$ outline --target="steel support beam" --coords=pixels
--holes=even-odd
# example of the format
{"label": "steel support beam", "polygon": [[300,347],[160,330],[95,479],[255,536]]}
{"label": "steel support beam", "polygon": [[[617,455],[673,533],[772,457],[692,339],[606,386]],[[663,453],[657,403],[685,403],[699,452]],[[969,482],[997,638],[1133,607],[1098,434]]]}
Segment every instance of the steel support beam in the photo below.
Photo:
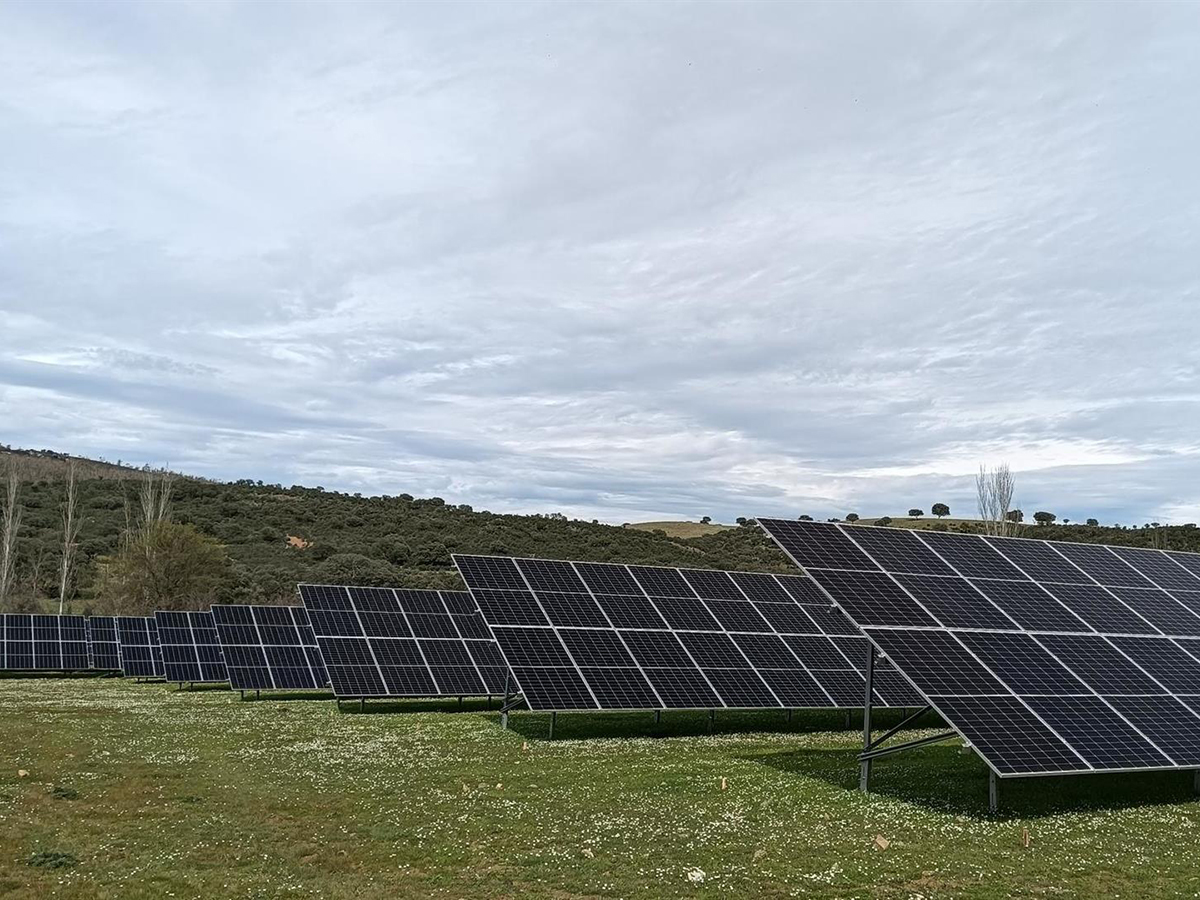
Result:
{"label": "steel support beam", "polygon": [[867,762],[919,747],[941,742],[959,737],[955,731],[948,731],[927,737],[887,747],[879,747],[877,742],[875,748],[862,752],[859,756],[860,761]]}
{"label": "steel support beam", "polygon": [[865,756],[872,748],[871,733],[874,665],[876,656],[875,646],[868,641],[868,653],[866,665],[864,707],[863,716],[863,744],[864,752],[860,757],[860,791],[869,792],[872,758]]}
{"label": "steel support beam", "polygon": [[998,812],[999,799],[998,792],[998,779],[996,774],[993,770],[989,769],[989,812],[994,815]]}

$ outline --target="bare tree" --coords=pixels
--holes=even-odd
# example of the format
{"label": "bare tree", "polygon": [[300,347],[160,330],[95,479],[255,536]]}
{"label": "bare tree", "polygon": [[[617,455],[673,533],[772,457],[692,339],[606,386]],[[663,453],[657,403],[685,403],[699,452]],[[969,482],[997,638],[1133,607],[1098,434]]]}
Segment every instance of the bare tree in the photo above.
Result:
{"label": "bare tree", "polygon": [[4,609],[9,593],[14,586],[17,549],[17,539],[21,521],[22,510],[19,504],[20,482],[16,466],[10,464],[7,468],[4,505],[0,517],[0,609]]}
{"label": "bare tree", "polygon": [[976,480],[978,511],[985,528],[986,533],[994,535],[1005,535],[1016,531],[1016,523],[1009,520],[1008,515],[1011,508],[1015,486],[1015,480],[1007,463],[1002,463],[990,468],[981,464]]}
{"label": "bare tree", "polygon": [[73,460],[68,467],[67,476],[66,496],[62,508],[63,536],[63,547],[59,575],[59,615],[63,615],[68,590],[71,584],[78,534],[81,522],[78,513],[78,492],[75,466]]}

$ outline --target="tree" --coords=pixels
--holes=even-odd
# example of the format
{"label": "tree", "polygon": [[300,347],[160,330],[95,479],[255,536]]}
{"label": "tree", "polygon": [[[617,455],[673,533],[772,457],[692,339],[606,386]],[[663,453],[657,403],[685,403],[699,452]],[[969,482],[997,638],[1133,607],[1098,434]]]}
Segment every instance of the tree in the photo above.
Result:
{"label": "tree", "polygon": [[1058,518],[1055,514],[1046,511],[1039,511],[1034,513],[1034,519],[1038,525],[1048,525],[1054,522]]}
{"label": "tree", "polygon": [[1015,531],[1009,514],[1015,489],[1015,481],[1007,463],[1002,463],[991,468],[981,464],[976,480],[978,514],[983,523],[986,534],[999,535],[1009,534]]}
{"label": "tree", "polygon": [[712,520],[710,516],[703,516],[699,522],[704,525],[710,525]]}
{"label": "tree", "polygon": [[891,525],[893,520],[890,516],[883,516],[875,521],[875,526],[887,526]]}
{"label": "tree", "polygon": [[1024,518],[1023,510],[1018,509],[1008,511],[1005,517],[1006,521],[1013,524],[1019,524],[1023,522]]}
{"label": "tree", "polygon": [[813,517],[809,515],[800,515],[798,518],[799,521],[813,521]]}
{"label": "tree", "polygon": [[924,511],[920,509],[916,508],[911,508],[908,512],[909,517],[914,518],[918,518],[924,515]]}
{"label": "tree", "polygon": [[59,615],[63,615],[68,590],[71,585],[78,534],[81,522],[78,515],[78,495],[75,463],[73,459],[68,466],[67,475],[66,494],[62,505],[63,543],[59,575]]}
{"label": "tree", "polygon": [[737,517],[735,521],[737,525],[742,526],[746,526],[749,524],[749,520],[745,517]]}
{"label": "tree", "polygon": [[853,523],[859,521],[859,515],[853,512],[846,515],[845,521]]}
{"label": "tree", "polygon": [[948,505],[944,503],[935,503],[931,508],[931,512],[938,518],[949,515],[950,513],[950,509]]}
{"label": "tree", "polygon": [[8,595],[14,585],[17,550],[17,540],[21,521],[22,509],[19,502],[20,486],[16,466],[10,464],[7,468],[7,476],[5,482],[5,501],[0,514],[0,612],[5,608]]}
{"label": "tree", "polygon": [[1098,519],[1094,518],[1089,518],[1086,520],[1086,524],[1091,527],[1098,527],[1100,523],[1099,523]]}
{"label": "tree", "polygon": [[355,553],[341,553],[332,555],[315,570],[314,575],[315,579],[323,583],[332,584],[346,584],[368,586],[396,586],[400,581],[400,574],[388,563]]}
{"label": "tree", "polygon": [[218,589],[227,571],[228,560],[223,546],[214,539],[200,533],[194,526],[161,519],[144,525],[128,535],[119,551],[102,562],[99,594],[107,608],[129,614],[151,615],[154,610],[200,609],[215,601]]}

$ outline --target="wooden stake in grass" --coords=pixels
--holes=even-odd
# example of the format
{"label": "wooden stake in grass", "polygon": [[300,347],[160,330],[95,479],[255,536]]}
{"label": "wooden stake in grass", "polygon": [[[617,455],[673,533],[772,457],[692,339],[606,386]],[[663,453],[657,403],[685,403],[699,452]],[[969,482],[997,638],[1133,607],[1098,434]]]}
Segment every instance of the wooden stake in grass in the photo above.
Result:
{"label": "wooden stake in grass", "polygon": [[1030,834],[1028,828],[1022,828],[1022,841],[1023,847],[1027,849],[1030,847],[1031,841]]}
{"label": "wooden stake in grass", "polygon": [[521,747],[522,752],[523,751],[528,751],[529,749],[529,745],[527,741],[524,741]]}
{"label": "wooden stake in grass", "polygon": [[720,781],[720,789],[724,792],[727,788],[727,779],[723,776]]}

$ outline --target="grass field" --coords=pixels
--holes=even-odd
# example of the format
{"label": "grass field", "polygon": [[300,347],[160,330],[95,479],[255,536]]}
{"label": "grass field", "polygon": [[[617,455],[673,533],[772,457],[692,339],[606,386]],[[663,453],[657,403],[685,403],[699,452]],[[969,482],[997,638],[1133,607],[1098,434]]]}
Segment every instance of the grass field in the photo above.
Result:
{"label": "grass field", "polygon": [[649,715],[560,716],[557,739],[546,741],[547,717],[517,713],[507,733],[481,704],[460,713],[452,704],[396,704],[339,713],[333,702],[296,697],[242,702],[226,691],[177,692],[170,686],[115,680],[2,680],[0,686],[0,895],[7,898],[594,897],[1194,897],[1200,888],[1200,803],[1192,802],[1190,773],[1002,782],[1002,815],[988,818],[983,764],[953,746],[934,747],[877,763],[876,795],[857,793],[856,735],[834,712],[799,714],[789,725],[779,713],[718,714],[716,733],[708,736],[705,714],[668,714],[657,727]]}

